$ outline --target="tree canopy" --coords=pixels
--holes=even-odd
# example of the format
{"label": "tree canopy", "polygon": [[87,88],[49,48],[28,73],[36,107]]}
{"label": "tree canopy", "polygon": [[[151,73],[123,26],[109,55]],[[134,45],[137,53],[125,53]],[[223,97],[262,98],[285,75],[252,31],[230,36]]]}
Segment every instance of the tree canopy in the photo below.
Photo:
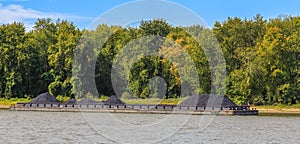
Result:
{"label": "tree canopy", "polygon": [[[149,21],[142,21],[138,27],[130,27],[112,26],[101,24],[94,30],[80,30],[72,22],[64,20],[38,19],[32,30],[26,32],[24,24],[17,22],[0,25],[0,97],[8,98],[19,97],[34,97],[41,93],[48,91],[54,96],[83,97],[88,95],[99,96],[105,95],[107,96],[116,95],[134,98],[178,98],[182,92],[187,96],[196,93],[209,94],[212,90],[213,77],[217,74],[212,74],[209,64],[209,60],[214,61],[215,59],[206,56],[206,51],[203,47],[215,47],[214,43],[205,43],[205,39],[216,39],[221,47],[226,63],[226,87],[218,90],[223,92],[231,99],[239,104],[296,104],[300,102],[300,17],[282,17],[266,20],[259,14],[250,19],[243,19],[236,17],[230,17],[222,22],[216,22],[212,28],[206,28],[198,25],[181,27],[182,26],[172,26],[162,19],[156,19]],[[172,61],[172,57],[180,58],[182,52],[187,52],[196,68],[196,73],[199,79],[194,79],[190,77],[183,78],[179,73],[184,70],[188,72],[191,68],[187,59],[182,59],[181,62],[187,64],[182,68],[178,62]],[[117,62],[118,65],[115,79],[119,81],[117,88],[113,88],[112,69]],[[138,53],[139,49],[146,49],[151,47],[149,53],[155,51],[157,56],[145,56]],[[189,88],[185,91],[181,91],[184,85]],[[75,56],[80,56],[80,60],[74,60]],[[95,89],[90,83],[96,83]],[[130,60],[134,57],[140,58],[136,60]],[[91,62],[95,65],[87,65]],[[197,87],[196,81],[200,81]],[[135,52],[134,55],[127,54]],[[123,59],[118,59],[121,55]]]}

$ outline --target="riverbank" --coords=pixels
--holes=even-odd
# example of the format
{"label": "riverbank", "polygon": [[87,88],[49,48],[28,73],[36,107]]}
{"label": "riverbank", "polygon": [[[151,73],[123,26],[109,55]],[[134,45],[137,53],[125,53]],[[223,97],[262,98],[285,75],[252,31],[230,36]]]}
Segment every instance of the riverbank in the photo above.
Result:
{"label": "riverbank", "polygon": [[0,104],[0,109],[9,109],[10,105],[6,105]]}
{"label": "riverbank", "polygon": [[[263,106],[260,106],[256,107],[251,107],[251,109],[254,108],[259,111],[259,115],[274,115],[278,114],[283,115],[300,115],[300,109],[292,108],[278,109],[280,108],[267,108]],[[10,106],[11,105],[6,105],[0,104],[0,109],[6,109],[8,110]]]}
{"label": "riverbank", "polygon": [[30,102],[31,99],[23,98],[14,98],[8,99],[4,98],[0,98],[0,109],[9,109],[10,106],[18,103],[19,102],[24,102],[22,103]]}
{"label": "riverbank", "polygon": [[260,115],[273,115],[277,114],[284,115],[300,115],[300,109],[298,105],[296,106],[257,106],[255,107],[259,112]]}
{"label": "riverbank", "polygon": [[258,109],[260,113],[296,113],[300,114],[300,109],[279,109],[281,110],[275,109],[267,109],[257,108],[257,111]]}
{"label": "riverbank", "polygon": [[[251,108],[255,109],[259,111],[259,114],[264,115],[280,114],[295,115],[300,115],[300,106],[299,104],[297,105],[287,105],[267,106],[251,106],[250,110]],[[183,98],[179,99],[169,99],[165,100],[155,99],[122,99],[125,103],[130,104],[149,104],[153,105],[160,104],[167,104],[176,105],[179,103],[180,103],[186,99],[187,98]],[[0,98],[0,109],[9,109],[10,105],[15,104],[18,102],[29,102],[30,100],[31,99],[18,98],[10,99],[10,100],[2,98]]]}

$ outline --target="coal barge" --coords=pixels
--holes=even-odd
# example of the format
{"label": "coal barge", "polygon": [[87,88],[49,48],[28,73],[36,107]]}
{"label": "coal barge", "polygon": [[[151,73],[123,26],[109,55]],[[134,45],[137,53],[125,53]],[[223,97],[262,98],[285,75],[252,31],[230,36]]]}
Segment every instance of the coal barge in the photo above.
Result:
{"label": "coal barge", "polygon": [[184,114],[201,115],[205,114],[210,115],[258,115],[258,110],[254,109],[250,109],[250,106],[238,106],[228,98],[226,96],[210,95],[212,94],[202,95],[196,94],[191,96],[187,99],[178,105],[167,105],[159,104],[155,105],[135,104],[127,104],[122,101],[116,96],[111,96],[108,100],[101,102],[97,102],[93,100],[86,98],[82,99],[79,101],[72,99],[64,103],[60,102],[54,97],[48,93],[43,93],[28,103],[18,103],[15,105],[11,105],[10,110],[15,111],[38,111],[61,112],[93,112],[126,113],[131,113],[154,114]]}

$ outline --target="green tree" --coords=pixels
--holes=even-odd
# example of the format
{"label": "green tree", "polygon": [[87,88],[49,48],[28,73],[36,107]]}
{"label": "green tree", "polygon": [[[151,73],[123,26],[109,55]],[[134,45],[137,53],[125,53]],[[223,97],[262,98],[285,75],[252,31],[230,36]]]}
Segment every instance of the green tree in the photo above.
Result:
{"label": "green tree", "polygon": [[1,66],[1,70],[3,74],[1,84],[4,88],[1,93],[3,98],[3,96],[7,98],[16,97],[23,97],[23,94],[25,90],[23,86],[23,82],[25,77],[23,77],[23,69],[26,67],[23,67],[23,62],[27,59],[26,54],[25,48],[26,48],[24,44],[26,40],[25,28],[22,23],[17,23],[15,22],[11,24],[2,25],[0,28],[1,37],[0,40],[1,45],[0,46],[1,56],[0,54]]}
{"label": "green tree", "polygon": [[56,33],[57,37],[57,41],[54,45],[50,45],[48,48],[48,58],[49,66],[51,67],[50,74],[51,72],[54,76],[54,81],[49,84],[49,91],[54,95],[73,96],[71,80],[72,74],[72,63],[74,55],[74,50],[76,46],[79,41],[81,34],[81,32],[74,24],[67,21],[57,21],[56,24],[57,29]]}

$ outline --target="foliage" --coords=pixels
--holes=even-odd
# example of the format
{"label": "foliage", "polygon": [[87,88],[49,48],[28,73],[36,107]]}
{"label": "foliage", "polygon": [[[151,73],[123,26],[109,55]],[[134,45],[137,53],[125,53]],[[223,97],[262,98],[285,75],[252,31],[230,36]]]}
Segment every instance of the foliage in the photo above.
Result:
{"label": "foliage", "polygon": [[71,99],[69,98],[71,97],[66,96],[59,95],[55,98],[58,100],[62,102],[66,102]]}
{"label": "foliage", "polygon": [[[9,24],[0,25],[0,98],[32,98],[43,92],[47,91],[64,101],[70,98],[96,97],[106,99],[106,96],[117,95],[127,99],[140,98],[147,100],[159,101],[159,98],[171,99],[179,98],[183,86],[188,86],[187,90],[183,92],[185,96],[195,93],[224,93],[238,104],[266,104],[270,105],[277,104],[300,104],[300,16],[293,17],[275,18],[265,21],[260,14],[251,19],[229,18],[222,22],[216,22],[212,30],[198,25],[183,27],[172,26],[162,19],[141,22],[140,26],[135,28],[131,27],[111,26],[102,24],[93,30],[80,30],[71,22],[63,20],[52,21],[51,19],[38,19],[32,31],[25,31],[24,24],[16,22]],[[212,85],[219,85],[220,81],[215,77],[225,75],[225,73],[216,73],[210,66],[211,62],[217,63],[218,59],[212,56],[218,52],[214,49],[218,44],[221,46],[226,62],[226,87],[212,87]],[[191,72],[192,66],[182,53],[187,53],[196,67],[196,73],[199,79],[193,79]],[[148,50],[146,52],[157,52],[157,56],[143,56],[138,50]],[[113,87],[114,82],[111,78],[112,74],[112,68],[116,68],[115,79],[119,81],[117,86]],[[173,59],[175,57],[187,67],[182,67],[179,62]],[[221,64],[214,68],[225,68]],[[115,63],[119,63],[118,67],[114,67]],[[185,72],[185,77],[179,74]],[[196,86],[199,80],[200,87]],[[215,37],[217,42],[213,42]],[[122,59],[117,59],[120,55]]]}
{"label": "foliage", "polygon": [[31,100],[30,98],[9,98],[11,99],[4,98],[0,98],[0,105],[6,105],[11,106],[9,105],[15,104],[19,102],[25,102],[23,103],[28,102],[32,101]]}
{"label": "foliage", "polygon": [[150,104],[154,105],[161,104],[178,105],[179,104],[183,101],[189,97],[184,97],[182,98],[176,98],[164,99],[156,98],[140,99],[120,99],[123,101],[128,104]]}

